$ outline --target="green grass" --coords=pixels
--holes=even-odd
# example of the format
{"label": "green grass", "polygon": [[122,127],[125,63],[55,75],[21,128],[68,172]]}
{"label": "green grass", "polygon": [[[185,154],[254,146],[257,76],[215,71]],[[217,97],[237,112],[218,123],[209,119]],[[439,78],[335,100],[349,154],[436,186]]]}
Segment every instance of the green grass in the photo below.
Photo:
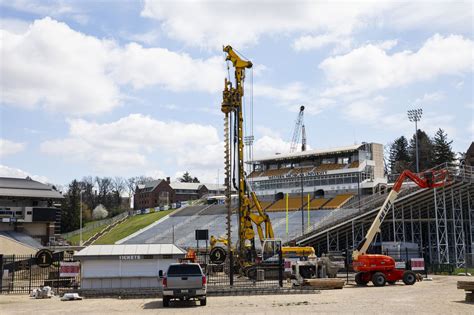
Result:
{"label": "green grass", "polygon": [[[456,268],[454,274],[462,273],[466,272],[466,269],[464,268]],[[467,268],[467,272],[473,274],[474,274],[474,268]]]}
{"label": "green grass", "polygon": [[[84,242],[94,235],[99,232],[106,227],[106,225],[102,225],[86,232],[83,232],[83,242]],[[80,238],[80,234],[78,234],[71,237],[65,239],[71,243],[71,245],[79,245]]]}
{"label": "green grass", "polygon": [[94,245],[105,244],[113,244],[117,241],[128,236],[158,220],[164,216],[172,212],[174,210],[169,210],[165,211],[161,211],[149,214],[142,215],[138,215],[130,217],[94,242]]}

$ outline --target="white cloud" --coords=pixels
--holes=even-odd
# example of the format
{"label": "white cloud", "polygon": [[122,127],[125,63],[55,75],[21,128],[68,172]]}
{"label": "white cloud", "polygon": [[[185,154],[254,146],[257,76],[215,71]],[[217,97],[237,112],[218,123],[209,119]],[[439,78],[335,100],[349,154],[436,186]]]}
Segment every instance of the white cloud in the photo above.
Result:
{"label": "white cloud", "polygon": [[296,33],[306,37],[302,37],[294,43],[295,48],[302,49],[317,48],[332,41],[325,37],[347,37],[360,30],[371,28],[396,30],[419,29],[457,31],[464,31],[472,27],[472,5],[467,1],[441,1],[437,2],[429,1],[408,2],[400,1],[368,1],[330,2],[303,0],[294,3],[290,1],[255,1],[249,0],[219,1],[171,1],[145,0],[142,16],[152,18],[160,22],[162,31],[170,38],[181,41],[187,45],[218,49],[228,43],[240,47],[256,44],[262,36],[288,36]]}
{"label": "white cloud", "polygon": [[10,155],[15,154],[24,150],[25,148],[25,144],[23,143],[14,142],[9,140],[0,138],[0,158],[3,157]]}
{"label": "white cloud", "polygon": [[351,38],[345,36],[343,37],[337,35],[329,34],[324,34],[322,35],[317,35],[313,36],[309,35],[305,35],[298,38],[292,44],[293,48],[297,51],[305,51],[317,49],[330,45],[333,45],[337,47],[337,50],[347,49],[351,46],[352,40]]}
{"label": "white cloud", "polygon": [[85,35],[69,28],[66,24],[47,18],[32,23],[27,31],[19,34],[5,30],[0,30],[2,46],[2,61],[0,65],[2,94],[2,103],[28,108],[41,107],[51,111],[75,115],[94,114],[106,112],[119,105],[123,96],[119,95],[121,85],[131,85],[137,89],[152,85],[157,85],[173,91],[202,91],[214,93],[222,88],[222,79],[225,75],[224,64],[221,57],[212,57],[208,59],[194,59],[184,53],[176,53],[163,48],[143,48],[140,44],[132,43],[122,47],[114,42]]}
{"label": "white cloud", "polygon": [[254,144],[254,159],[272,156],[278,153],[282,154],[284,153],[288,153],[290,150],[291,143],[286,141],[281,138],[277,136],[264,135],[264,136],[256,140]]}
{"label": "white cloud", "polygon": [[414,101],[414,106],[420,106],[420,105],[432,103],[437,102],[443,99],[444,99],[445,96],[443,92],[435,92],[431,93],[425,93],[422,97],[418,98]]}
{"label": "white cloud", "polygon": [[29,177],[33,179],[34,180],[44,183],[49,183],[49,179],[47,177],[38,175],[32,175],[29,173],[23,170],[6,166],[7,165],[1,165],[0,163],[0,177],[1,177],[24,178]]}
{"label": "white cloud", "polygon": [[179,54],[163,48],[145,48],[135,43],[131,43],[118,53],[114,69],[111,74],[119,84],[130,84],[135,88],[141,88],[152,85],[158,85],[173,91],[203,91],[214,93],[221,90],[223,85],[223,79],[225,76],[225,64],[222,57],[214,57],[204,60],[191,58],[188,54],[184,53]]}
{"label": "white cloud", "polygon": [[[371,127],[377,130],[391,131],[404,132],[407,137],[411,137],[414,132],[414,123],[410,122],[405,111],[393,111],[394,107],[389,106],[387,98],[380,96],[375,97],[358,100],[347,105],[343,109],[344,118],[353,123]],[[457,136],[457,126],[453,123],[456,118],[452,115],[440,115],[435,111],[426,112],[418,124],[418,128],[425,131],[430,135],[434,135],[436,131],[440,128],[444,129],[452,139]]]}
{"label": "white cloud", "polygon": [[298,1],[297,5],[290,2],[248,1],[226,1],[222,2],[208,1],[195,2],[183,1],[146,1],[141,15],[161,21],[161,28],[169,37],[180,40],[189,45],[205,47],[220,48],[224,44],[228,43],[240,47],[257,43],[261,35],[282,35],[294,32],[327,32],[341,34],[348,34],[355,28],[363,24],[362,18],[367,15],[371,15],[376,9],[384,6],[376,2],[352,3],[347,3],[343,5],[311,1]]}
{"label": "white cloud", "polygon": [[326,58],[319,66],[324,72],[328,80],[332,86],[322,94],[330,97],[339,95],[355,93],[370,93],[382,89],[401,86],[414,82],[431,80],[444,75],[456,75],[460,76],[473,71],[473,60],[474,42],[461,36],[453,35],[445,37],[437,34],[427,40],[417,52],[407,51],[398,52],[390,55],[380,47],[370,44],[356,49],[345,55]]}
{"label": "white cloud", "polygon": [[145,169],[150,161],[162,156],[173,156],[178,166],[182,166],[190,163],[194,166],[208,167],[215,161],[216,155],[214,146],[220,143],[216,129],[212,126],[196,124],[186,124],[178,122],[165,122],[139,114],[132,114],[114,122],[101,124],[87,121],[81,119],[69,120],[69,134],[67,138],[46,141],[41,144],[41,152],[73,160],[90,163],[100,172],[108,172],[112,170],[129,169]]}

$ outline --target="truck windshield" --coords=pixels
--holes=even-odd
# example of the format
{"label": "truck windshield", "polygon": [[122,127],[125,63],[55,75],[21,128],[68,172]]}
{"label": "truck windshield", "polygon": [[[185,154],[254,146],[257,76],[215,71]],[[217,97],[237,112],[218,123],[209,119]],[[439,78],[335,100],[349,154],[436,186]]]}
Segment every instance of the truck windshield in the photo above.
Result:
{"label": "truck windshield", "polygon": [[180,275],[187,275],[198,276],[202,275],[201,271],[198,265],[184,264],[180,265],[172,265],[169,267],[167,275],[169,276]]}

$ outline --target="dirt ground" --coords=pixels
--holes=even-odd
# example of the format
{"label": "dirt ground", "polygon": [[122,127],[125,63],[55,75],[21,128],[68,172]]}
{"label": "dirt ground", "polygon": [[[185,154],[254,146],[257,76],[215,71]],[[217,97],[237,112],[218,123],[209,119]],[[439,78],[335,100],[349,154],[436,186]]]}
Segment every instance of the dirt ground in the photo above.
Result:
{"label": "dirt ground", "polygon": [[407,286],[400,284],[378,288],[370,286],[361,288],[353,286],[347,286],[341,290],[322,291],[318,294],[215,297],[208,297],[207,307],[196,306],[194,302],[173,302],[170,308],[163,308],[161,298],[151,299],[85,299],[81,301],[61,302],[57,296],[50,300],[35,300],[23,295],[0,295],[0,314],[99,314],[122,313],[126,314],[145,313],[172,314],[286,314],[332,313],[355,314],[361,313],[376,314],[474,314],[474,304],[464,303],[465,291],[456,289],[456,282],[467,278],[452,276],[434,276],[432,281],[424,281],[413,286]]}

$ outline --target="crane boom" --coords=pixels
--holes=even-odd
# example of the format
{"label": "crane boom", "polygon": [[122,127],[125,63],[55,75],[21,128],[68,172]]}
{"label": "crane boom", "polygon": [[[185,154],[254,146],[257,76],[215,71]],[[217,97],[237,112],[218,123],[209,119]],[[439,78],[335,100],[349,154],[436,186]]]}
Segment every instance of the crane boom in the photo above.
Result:
{"label": "crane boom", "polygon": [[295,152],[300,138],[300,134],[302,134],[302,151],[305,151],[306,147],[306,138],[303,119],[304,121],[304,111],[305,107],[301,105],[299,113],[296,120],[295,126],[293,132],[290,148],[290,153],[291,153]]}
{"label": "crane boom", "polygon": [[385,200],[371,226],[367,232],[365,237],[359,244],[356,250],[354,250],[352,256],[355,261],[358,257],[365,254],[376,235],[380,231],[380,227],[391,208],[399,193],[403,183],[407,178],[412,180],[414,182],[421,188],[435,188],[444,186],[447,178],[447,170],[428,171],[424,172],[421,176],[406,169],[397,179],[392,189]]}

